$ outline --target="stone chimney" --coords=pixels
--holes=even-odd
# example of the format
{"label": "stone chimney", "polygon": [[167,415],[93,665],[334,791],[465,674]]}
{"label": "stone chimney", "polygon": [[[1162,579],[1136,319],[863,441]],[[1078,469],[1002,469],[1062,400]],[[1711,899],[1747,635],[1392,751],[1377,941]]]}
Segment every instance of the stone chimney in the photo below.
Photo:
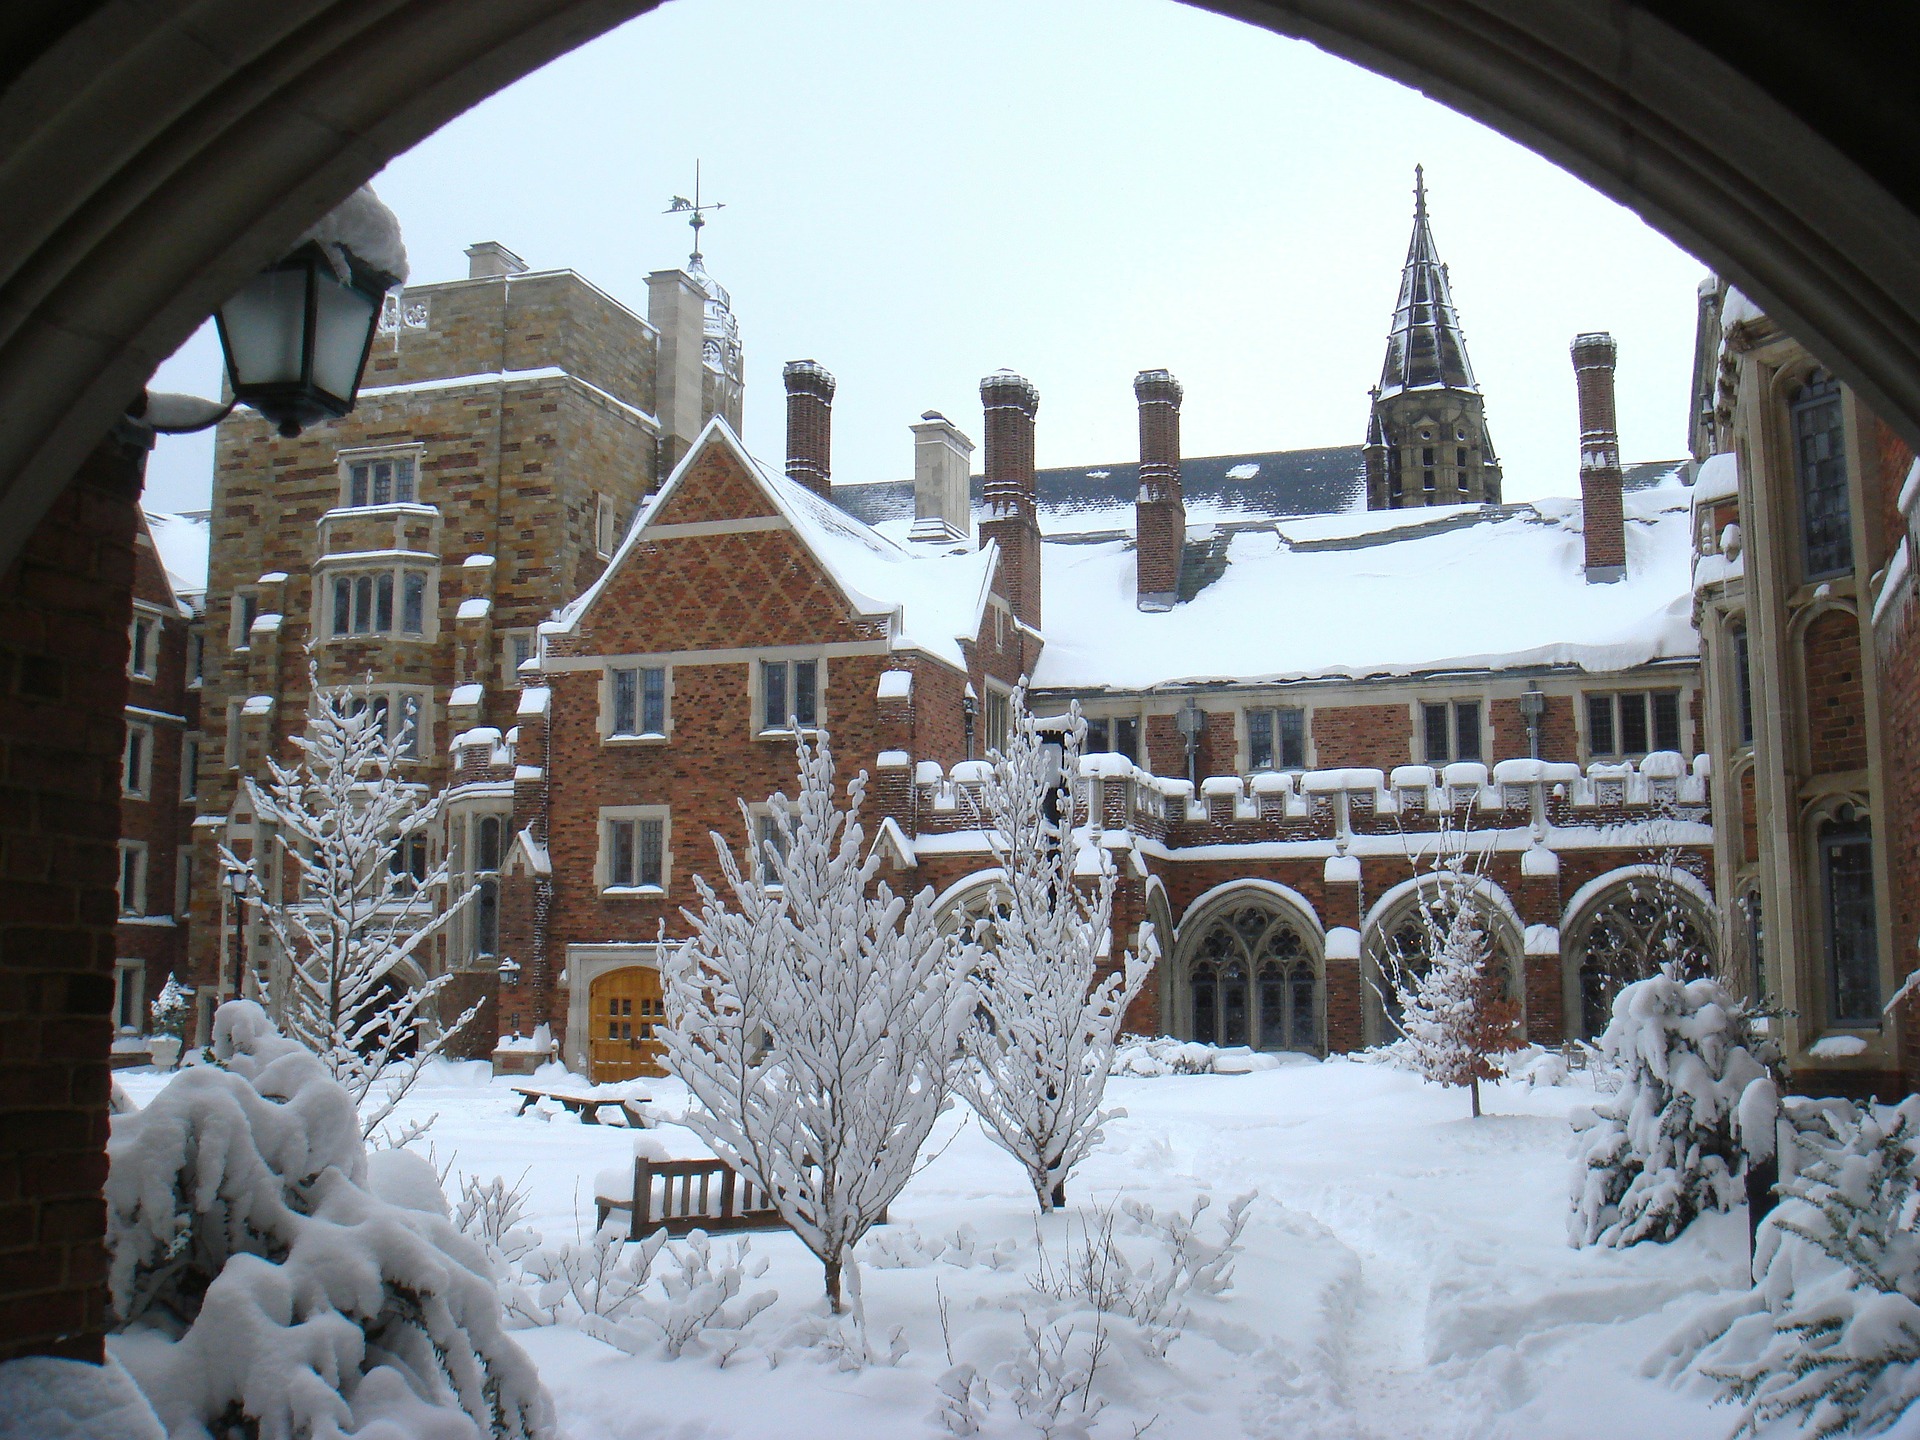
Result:
{"label": "stone chimney", "polygon": [[706,421],[704,348],[707,296],[694,278],[682,270],[661,270],[648,276],[648,321],[657,334],[655,413],[660,423],[659,475],[663,478],[679,464],[698,437]]}
{"label": "stone chimney", "polygon": [[1579,334],[1570,347],[1577,381],[1581,444],[1580,472],[1585,556],[1585,577],[1589,583],[1610,583],[1623,579],[1625,571],[1624,523],[1614,381],[1617,347],[1610,333]]}
{"label": "stone chimney", "polygon": [[938,411],[928,411],[911,428],[914,435],[914,477],[915,521],[909,536],[915,541],[946,542],[965,539],[971,533],[970,460],[975,444]]}
{"label": "stone chimney", "polygon": [[469,260],[469,279],[495,278],[526,273],[529,267],[521,258],[496,241],[484,241],[470,246],[464,252]]}
{"label": "stone chimney", "polygon": [[981,542],[996,541],[1000,549],[1003,590],[1017,618],[1038,630],[1041,624],[1041,551],[1035,504],[1034,426],[1040,396],[1030,381],[1007,369],[982,379],[980,386],[985,426],[984,458],[986,519],[980,525]]}
{"label": "stone chimney", "polygon": [[1184,390],[1167,370],[1139,371],[1133,384],[1138,405],[1140,445],[1139,486],[1136,505],[1137,607],[1144,611],[1167,611],[1177,604],[1185,539],[1185,518],[1180,469],[1179,413]]}
{"label": "stone chimney", "polygon": [[789,478],[825,499],[830,498],[831,408],[836,385],[833,375],[813,360],[788,361],[783,371],[787,400],[786,472]]}

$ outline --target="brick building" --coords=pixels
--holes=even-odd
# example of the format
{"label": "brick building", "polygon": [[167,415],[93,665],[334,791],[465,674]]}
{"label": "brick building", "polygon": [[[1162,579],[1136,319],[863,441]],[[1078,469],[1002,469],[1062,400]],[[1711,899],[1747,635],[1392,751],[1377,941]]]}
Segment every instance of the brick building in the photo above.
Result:
{"label": "brick building", "polygon": [[1913,758],[1920,743],[1920,642],[1912,569],[1920,494],[1913,452],[1848,388],[1738,292],[1712,280],[1702,285],[1695,371],[1692,448],[1702,462],[1694,497],[1696,618],[1702,641],[1706,737],[1720,796],[1714,872],[1728,970],[1782,1006],[1782,1039],[1795,1084],[1812,1092],[1905,1094],[1920,1084],[1920,1036],[1912,1003],[1889,1019],[1883,1009],[1913,967],[1920,930],[1920,782]]}
{"label": "brick building", "polygon": [[[790,365],[787,473],[769,473],[717,422],[647,506],[601,580],[543,630],[513,733],[462,737],[457,776],[513,788],[512,840],[504,862],[502,1029],[522,1035],[548,1024],[570,1062],[604,1080],[645,1070],[655,1059],[659,936],[683,936],[694,874],[717,874],[709,831],[750,857],[766,796],[792,784],[792,724],[829,731],[844,774],[869,773],[866,821],[896,889],[932,886],[950,917],[991,905],[997,879],[972,799],[1022,678],[1042,714],[1081,703],[1090,742],[1078,778],[1119,875],[1116,935],[1154,928],[1165,958],[1129,1020],[1140,1029],[1323,1054],[1381,1040],[1388,1028],[1376,987],[1386,949],[1401,942],[1427,881],[1419,858],[1447,817],[1489,854],[1479,895],[1530,1036],[1547,1042],[1595,1031],[1620,977],[1645,964],[1647,887],[1666,884],[1705,954],[1713,927],[1704,876],[1712,835],[1698,731],[1698,673],[1688,608],[1689,498],[1682,465],[1626,494],[1618,465],[1599,470],[1613,534],[1589,537],[1579,502],[1463,507],[1401,515],[1253,516],[1189,526],[1179,476],[1177,380],[1145,371],[1134,386],[1143,437],[1134,515],[1044,505],[1032,459],[1038,391],[1005,371],[983,380],[984,476],[977,490],[960,485],[972,440],[932,411],[914,425],[915,509],[867,526],[831,499],[876,509],[867,487],[830,484],[830,377],[811,361]],[[1585,560],[1595,540],[1625,557],[1621,575],[1595,576]],[[1583,424],[1598,429],[1602,388],[1586,382]]]}
{"label": "brick building", "polygon": [[204,600],[207,549],[204,517],[142,512],[134,537],[133,614],[128,633],[128,686],[120,770],[120,834],[117,877],[119,916],[115,938],[113,1024],[120,1043],[137,1056],[149,1027],[147,1005],[173,975],[188,983],[189,876],[200,745],[200,610]]}
{"label": "brick building", "polygon": [[[738,424],[742,400],[740,341],[729,298],[699,262],[650,275],[645,319],[570,270],[532,271],[500,244],[471,246],[467,279],[415,286],[388,306],[353,414],[286,440],[250,410],[237,411],[218,427],[212,505],[197,833],[192,866],[192,967],[204,1018],[242,970],[269,964],[264,928],[223,882],[220,844],[245,857],[265,841],[239,781],[290,755],[287,738],[303,727],[311,660],[321,685],[362,684],[394,736],[405,736],[410,777],[436,793],[453,779],[451,738],[510,728],[519,702],[518,666],[533,654],[536,627],[595,581],[640,504],[714,414]],[[461,888],[478,883],[482,895],[440,939],[425,968],[456,973],[447,1001],[458,1008],[492,991],[498,964],[496,872],[511,785],[466,783],[449,798],[447,832],[436,841]]]}

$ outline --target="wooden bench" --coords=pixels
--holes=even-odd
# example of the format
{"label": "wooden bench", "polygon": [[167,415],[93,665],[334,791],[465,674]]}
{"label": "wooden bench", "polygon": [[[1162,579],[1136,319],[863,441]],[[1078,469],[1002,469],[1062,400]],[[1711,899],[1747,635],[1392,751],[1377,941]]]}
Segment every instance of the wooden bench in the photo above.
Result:
{"label": "wooden bench", "polygon": [[584,1124],[600,1124],[599,1112],[608,1105],[619,1109],[626,1117],[630,1128],[647,1128],[648,1122],[643,1106],[650,1102],[650,1097],[641,1095],[601,1096],[565,1091],[515,1086],[512,1092],[523,1097],[515,1116],[523,1115],[530,1106],[543,1099],[560,1104],[570,1113],[577,1114]]}
{"label": "wooden bench", "polygon": [[603,1194],[596,1195],[597,1228],[604,1227],[613,1211],[629,1213],[629,1239],[639,1241],[664,1226],[671,1235],[684,1235],[692,1230],[717,1231],[778,1228],[783,1224],[767,1193],[721,1159],[666,1160],[638,1158],[634,1162],[632,1198],[625,1200]]}

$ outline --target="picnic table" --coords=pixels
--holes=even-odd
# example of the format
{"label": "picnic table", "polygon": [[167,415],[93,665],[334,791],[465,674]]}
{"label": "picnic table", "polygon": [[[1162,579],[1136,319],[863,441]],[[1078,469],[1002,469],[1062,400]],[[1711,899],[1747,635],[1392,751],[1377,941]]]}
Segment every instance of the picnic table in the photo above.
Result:
{"label": "picnic table", "polygon": [[523,1097],[515,1116],[523,1115],[536,1101],[547,1100],[563,1106],[569,1113],[578,1115],[583,1124],[599,1124],[601,1109],[612,1106],[625,1115],[630,1128],[646,1128],[649,1124],[644,1107],[652,1097],[621,1089],[600,1089],[586,1090],[549,1087],[515,1086],[512,1092]]}

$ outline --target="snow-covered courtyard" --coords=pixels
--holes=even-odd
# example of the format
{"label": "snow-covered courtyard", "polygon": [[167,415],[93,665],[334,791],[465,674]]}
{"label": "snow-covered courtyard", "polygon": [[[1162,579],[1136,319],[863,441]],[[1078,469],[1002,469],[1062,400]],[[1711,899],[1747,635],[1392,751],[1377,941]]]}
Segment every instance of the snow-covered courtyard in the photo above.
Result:
{"label": "snow-covered courtyard", "polygon": [[[976,1419],[988,1437],[1043,1433],[1019,1414],[1001,1377],[1033,1350],[1022,1319],[1084,1353],[1092,1311],[1061,1304],[1033,1282],[1064,1270],[1089,1234],[1110,1226],[1137,1259],[1153,1238],[1127,1237],[1122,1200],[1144,1201],[1164,1216],[1211,1197],[1194,1228],[1213,1237],[1233,1197],[1255,1191],[1230,1290],[1184,1297],[1189,1314],[1160,1359],[1132,1333],[1113,1338],[1091,1386],[1105,1406],[1088,1424],[1075,1400],[1054,1433],[1125,1437],[1512,1437],[1725,1436],[1736,1419],[1698,1379],[1676,1386],[1642,1373],[1649,1356],[1707,1300],[1746,1285],[1745,1214],[1709,1214],[1669,1245],[1574,1249],[1567,1244],[1569,1111],[1596,1098],[1578,1075],[1565,1086],[1487,1085],[1485,1117],[1468,1119],[1465,1090],[1438,1088],[1389,1066],[1339,1058],[1244,1074],[1114,1078],[1107,1100],[1128,1110],[1070,1181],[1067,1210],[1041,1220],[1022,1170],[959,1105],[938,1121],[925,1166],[859,1250],[871,1362],[855,1369],[826,1345],[820,1264],[787,1232],[753,1232],[750,1255],[770,1263],[744,1290],[776,1289],[779,1298],[744,1328],[669,1359],[657,1342],[627,1353],[564,1325],[520,1330],[572,1439],[946,1435],[939,1383],[963,1363],[988,1376],[993,1406]],[[464,1175],[525,1183],[528,1224],[552,1244],[591,1235],[596,1172],[630,1164],[638,1131],[519,1109],[512,1081],[479,1064],[435,1063],[403,1105],[400,1120],[439,1116],[428,1138],[454,1196]],[[654,1113],[669,1124],[687,1102],[676,1080],[647,1082]],[[132,1100],[147,1103],[169,1079],[144,1068],[119,1076]]]}

